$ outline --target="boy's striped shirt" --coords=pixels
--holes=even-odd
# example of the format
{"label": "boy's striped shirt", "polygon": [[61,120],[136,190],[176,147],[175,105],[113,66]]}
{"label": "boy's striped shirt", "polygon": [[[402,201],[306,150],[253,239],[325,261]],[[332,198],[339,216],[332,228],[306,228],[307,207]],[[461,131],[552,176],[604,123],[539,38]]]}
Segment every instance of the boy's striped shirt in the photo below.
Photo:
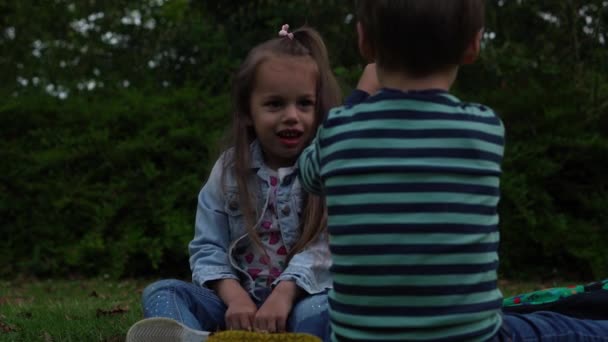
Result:
{"label": "boy's striped shirt", "polygon": [[485,340],[494,335],[501,324],[500,311],[502,296],[497,288],[498,246],[499,240],[497,207],[504,142],[504,129],[500,120],[491,109],[481,105],[465,103],[444,91],[405,92],[385,89],[352,107],[346,106],[334,109],[319,130],[314,143],[302,153],[299,163],[301,183],[308,191],[326,194],[329,214],[330,247],[332,252],[334,288],[330,294],[331,320],[334,341],[448,341]]}

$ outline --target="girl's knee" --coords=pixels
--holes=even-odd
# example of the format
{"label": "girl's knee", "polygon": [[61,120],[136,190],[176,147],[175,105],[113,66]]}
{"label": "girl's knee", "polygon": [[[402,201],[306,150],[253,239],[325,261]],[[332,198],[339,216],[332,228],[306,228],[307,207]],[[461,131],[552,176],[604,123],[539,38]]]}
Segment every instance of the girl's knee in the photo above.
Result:
{"label": "girl's knee", "polygon": [[329,340],[329,317],[327,295],[315,295],[304,298],[295,305],[288,320],[288,330],[294,332],[308,333],[318,337],[325,341]]}
{"label": "girl's knee", "polygon": [[179,288],[184,286],[185,282],[175,279],[163,279],[154,282],[146,286],[143,291],[142,296],[144,299],[157,294],[158,292],[171,291],[175,291]]}
{"label": "girl's knee", "polygon": [[323,294],[319,294],[306,297],[301,300],[296,304],[292,310],[291,315],[294,321],[302,321],[311,317],[316,317],[319,319],[324,319],[324,315],[326,315],[328,311],[328,302],[327,295]]}

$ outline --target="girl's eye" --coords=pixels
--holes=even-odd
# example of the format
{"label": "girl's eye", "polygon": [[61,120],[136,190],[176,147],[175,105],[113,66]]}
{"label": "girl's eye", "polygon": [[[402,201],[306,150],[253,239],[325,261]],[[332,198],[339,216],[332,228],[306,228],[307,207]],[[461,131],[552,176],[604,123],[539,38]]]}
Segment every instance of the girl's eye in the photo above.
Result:
{"label": "girl's eye", "polygon": [[278,100],[276,101],[268,101],[264,103],[264,106],[272,109],[276,109],[280,107],[281,107],[282,104],[280,100],[279,102]]}
{"label": "girl's eye", "polygon": [[314,106],[315,104],[316,103],[312,100],[307,99],[305,100],[301,100],[298,102],[300,106],[305,107]]}

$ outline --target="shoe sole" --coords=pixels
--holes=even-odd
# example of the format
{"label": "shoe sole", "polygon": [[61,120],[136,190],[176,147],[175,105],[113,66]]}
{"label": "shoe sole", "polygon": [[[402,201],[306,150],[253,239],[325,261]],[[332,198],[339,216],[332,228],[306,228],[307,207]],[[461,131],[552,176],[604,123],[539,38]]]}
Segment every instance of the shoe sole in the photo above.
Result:
{"label": "shoe sole", "polygon": [[208,332],[199,331],[189,328],[182,324],[174,320],[160,317],[154,317],[141,320],[134,324],[128,331],[126,339],[126,342],[202,342],[207,341],[209,334]]}

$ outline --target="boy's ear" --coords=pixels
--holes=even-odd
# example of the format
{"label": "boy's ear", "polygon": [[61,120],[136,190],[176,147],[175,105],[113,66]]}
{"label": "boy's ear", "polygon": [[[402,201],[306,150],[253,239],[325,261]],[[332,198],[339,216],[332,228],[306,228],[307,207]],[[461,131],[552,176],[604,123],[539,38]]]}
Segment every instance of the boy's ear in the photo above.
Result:
{"label": "boy's ear", "polygon": [[358,45],[361,56],[368,62],[374,62],[375,58],[372,46],[369,43],[368,38],[365,34],[361,22],[359,21],[356,26],[357,26],[358,40]]}
{"label": "boy's ear", "polygon": [[462,60],[462,64],[472,64],[477,58],[479,54],[480,50],[481,41],[483,34],[483,28],[477,32],[477,33],[472,41],[470,42],[465,51]]}

